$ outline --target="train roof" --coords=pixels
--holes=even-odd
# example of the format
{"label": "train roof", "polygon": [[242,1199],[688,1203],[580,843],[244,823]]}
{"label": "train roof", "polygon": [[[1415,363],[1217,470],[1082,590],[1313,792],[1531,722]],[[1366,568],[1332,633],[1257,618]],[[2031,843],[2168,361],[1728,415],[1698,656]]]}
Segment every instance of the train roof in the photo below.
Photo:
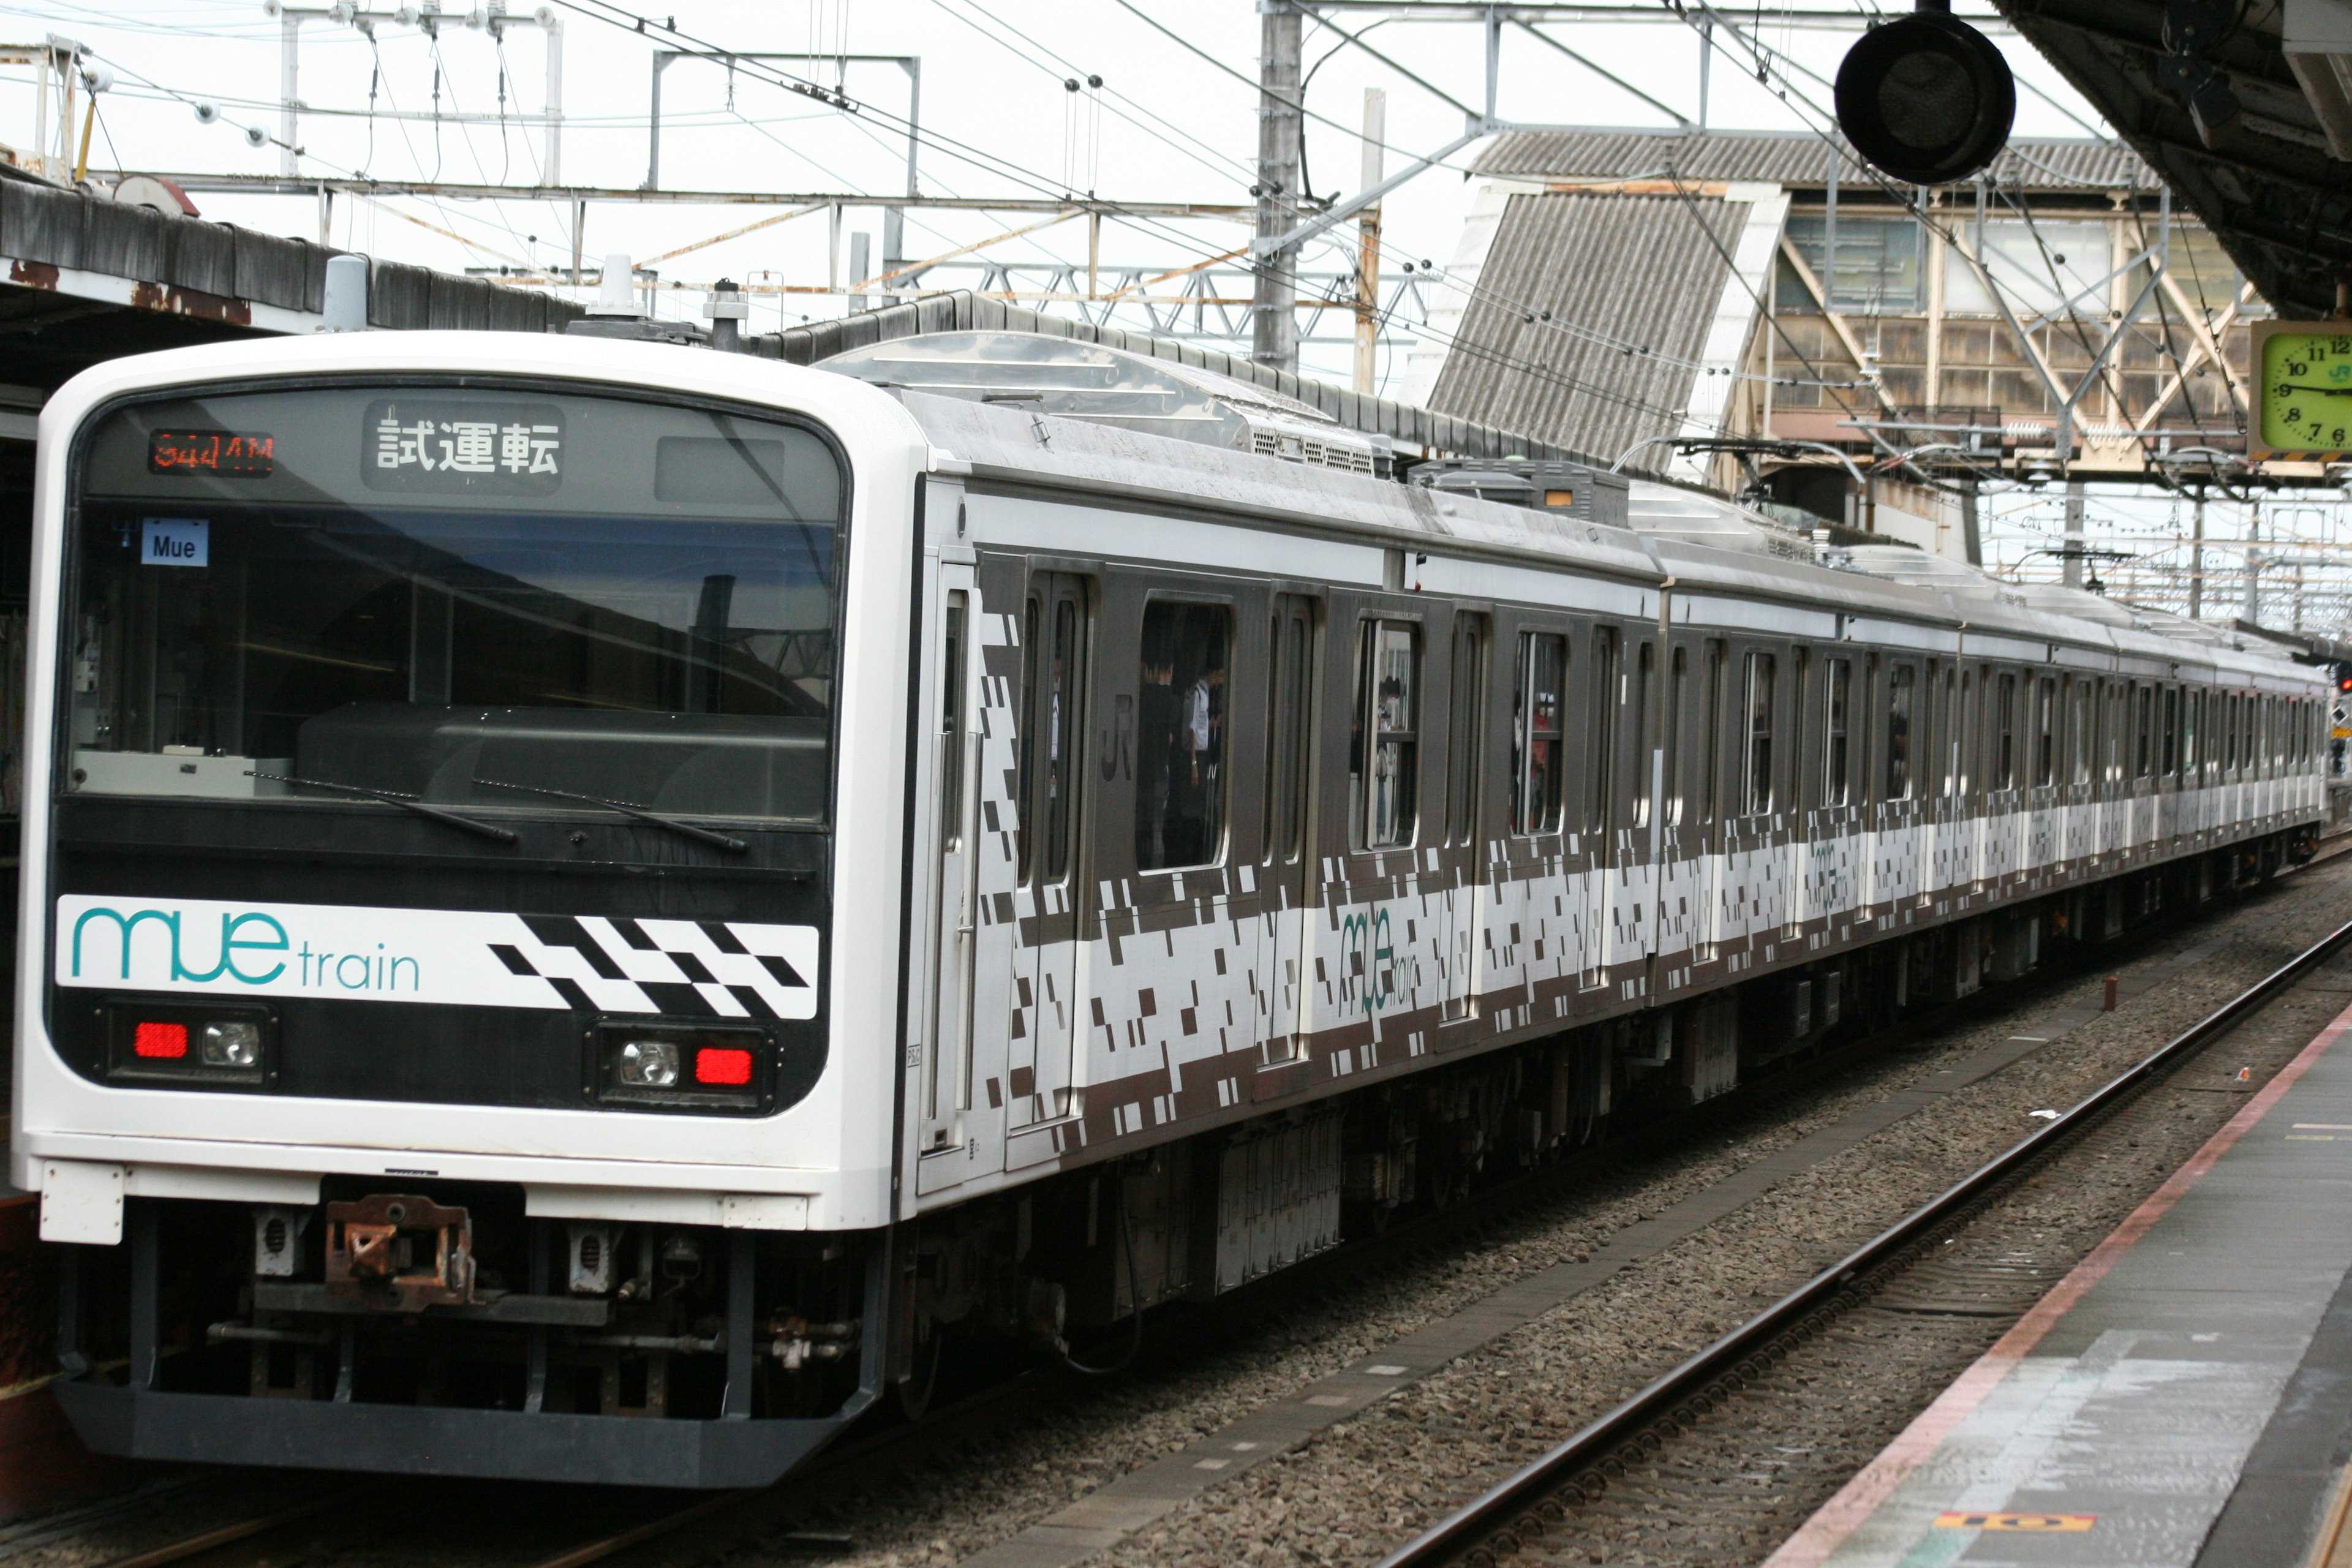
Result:
{"label": "train roof", "polygon": [[1576,568],[1628,584],[1766,599],[1855,618],[1888,621],[2029,645],[2037,662],[2064,647],[2121,661],[2296,684],[2320,679],[2273,645],[2069,589],[2005,584],[1969,565],[1902,546],[1790,548],[1794,537],[1763,515],[1701,492],[1636,480],[1625,527],[1096,422],[900,387],[896,394],[932,443],[940,465],[986,481],[1251,515],[1296,531],[1375,537],[1390,547]]}

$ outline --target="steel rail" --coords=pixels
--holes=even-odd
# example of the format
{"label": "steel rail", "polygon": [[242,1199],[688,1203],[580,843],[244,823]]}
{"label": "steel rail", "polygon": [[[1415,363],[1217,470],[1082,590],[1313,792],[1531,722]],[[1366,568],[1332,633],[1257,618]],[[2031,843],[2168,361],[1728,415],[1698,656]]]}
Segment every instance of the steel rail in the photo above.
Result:
{"label": "steel rail", "polygon": [[2249,1019],[2352,940],[2352,922],[2347,922],[2005,1152],[1997,1156],[1760,1313],[1666,1373],[1533,1461],[1381,1560],[1376,1568],[1424,1568],[1460,1560],[1510,1527],[1578,1475],[1601,1461],[1837,1301],[1860,1279],[1888,1265],[1949,1224],[1989,1192],[2078,1131],[2126,1097]]}

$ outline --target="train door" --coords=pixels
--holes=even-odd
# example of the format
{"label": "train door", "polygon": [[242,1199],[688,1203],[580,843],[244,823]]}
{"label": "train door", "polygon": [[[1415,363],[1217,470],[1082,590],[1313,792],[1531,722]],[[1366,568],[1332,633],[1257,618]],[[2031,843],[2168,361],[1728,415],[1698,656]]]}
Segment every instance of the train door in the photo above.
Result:
{"label": "train door", "polygon": [[1034,574],[1024,602],[1015,755],[1016,885],[1013,1026],[1006,1064],[1011,1128],[1016,1129],[1075,1114],[1074,1059],[1080,1022],[1080,962],[1086,933],[1081,859],[1082,742],[1087,734],[1091,606],[1088,579],[1063,572]]}
{"label": "train door", "polygon": [[1575,858],[1569,853],[1571,752],[1567,737],[1572,642],[1568,629],[1560,623],[1520,622],[1498,646],[1496,680],[1509,699],[1508,771],[1499,856],[1486,868],[1491,910],[1482,909],[1481,919],[1494,932],[1491,952],[1481,951],[1496,971],[1487,987],[1491,994],[1498,982],[1520,999],[1511,1006],[1530,1010],[1505,1025],[1524,1024],[1537,1005],[1556,1017],[1580,963],[1567,900],[1577,895]]}
{"label": "train door", "polygon": [[965,1140],[964,1118],[971,1104],[972,1005],[978,927],[977,835],[980,790],[979,728],[972,721],[979,691],[978,661],[973,656],[975,592],[970,565],[945,565],[940,570],[942,613],[938,634],[939,683],[929,768],[933,787],[930,909],[934,911],[925,973],[931,977],[924,1030],[919,1139],[925,1153],[959,1147]]}
{"label": "train door", "polygon": [[2069,679],[2063,686],[2063,781],[2062,794],[2064,826],[2063,854],[2074,879],[2078,879],[2096,847],[2093,786],[2095,743],[2093,728],[2095,681],[2080,676]]}
{"label": "train door", "polygon": [[1801,935],[1813,912],[1809,900],[1810,838],[1813,827],[1807,786],[1814,658],[1811,648],[1800,646],[1792,650],[1786,699],[1785,789],[1782,805],[1773,812],[1767,832],[1778,869],[1780,939],[1792,942]]}
{"label": "train door", "polygon": [[1948,808],[1948,784],[1951,763],[1949,741],[1952,676],[1948,666],[1937,659],[1924,663],[1918,701],[1921,719],[1917,753],[1919,763],[1914,790],[1918,798],[1915,819],[1917,824],[1913,889],[1918,907],[1931,907],[1945,883],[1942,845]]}
{"label": "train door", "polygon": [[1752,959],[1759,946],[1772,940],[1781,917],[1782,886],[1773,861],[1772,816],[1783,795],[1778,781],[1783,769],[1776,742],[1780,710],[1777,693],[1782,659],[1776,651],[1743,648],[1736,656],[1728,676],[1733,756],[1725,784],[1719,933],[1721,943]]}
{"label": "train door", "polygon": [[1729,645],[1717,638],[1700,644],[1699,710],[1692,736],[1691,784],[1686,808],[1685,839],[1696,859],[1693,948],[1694,967],[1717,964],[1728,919],[1727,862],[1731,847],[1732,791],[1726,779],[1727,769],[1741,752],[1731,738],[1737,712]]}
{"label": "train door", "polygon": [[1485,737],[1491,625],[1485,614],[1461,613],[1455,616],[1451,641],[1448,673],[1445,821],[1438,864],[1444,903],[1441,917],[1441,1022],[1453,1024],[1475,1016],[1477,1010],[1482,875],[1478,850],[1483,838],[1481,784],[1485,775]]}
{"label": "train door", "polygon": [[1268,619],[1266,753],[1264,761],[1263,827],[1257,879],[1259,950],[1257,986],[1263,1001],[1259,1046],[1263,1065],[1290,1060],[1301,1055],[1309,1018],[1305,1002],[1307,928],[1312,900],[1311,811],[1315,754],[1318,605],[1309,595],[1276,595]]}
{"label": "train door", "polygon": [[1579,937],[1581,952],[1580,988],[1590,990],[1608,984],[1612,962],[1611,882],[1619,858],[1617,813],[1622,717],[1626,709],[1620,632],[1614,626],[1598,626],[1592,630],[1586,686],[1588,721],[1580,748],[1584,794],[1581,835],[1570,838],[1577,845],[1572,871],[1581,889]]}
{"label": "train door", "polygon": [[1821,730],[1817,753],[1819,769],[1818,806],[1811,816],[1804,854],[1811,863],[1807,913],[1822,922],[1828,935],[1853,914],[1857,888],[1856,859],[1863,851],[1861,834],[1863,721],[1860,710],[1864,690],[1854,658],[1842,651],[1825,656],[1821,661]]}

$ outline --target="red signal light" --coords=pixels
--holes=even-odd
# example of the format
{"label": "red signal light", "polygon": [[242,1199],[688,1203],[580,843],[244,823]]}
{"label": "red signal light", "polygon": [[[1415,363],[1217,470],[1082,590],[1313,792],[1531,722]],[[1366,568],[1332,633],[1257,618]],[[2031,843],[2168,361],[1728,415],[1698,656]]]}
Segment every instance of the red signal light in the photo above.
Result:
{"label": "red signal light", "polygon": [[188,1027],[184,1023],[140,1022],[134,1026],[133,1050],[137,1058],[161,1059],[183,1059],[188,1055]]}
{"label": "red signal light", "polygon": [[695,1079],[699,1084],[718,1086],[745,1086],[752,1080],[752,1053],[748,1049],[730,1047],[700,1047],[696,1054],[694,1070]]}

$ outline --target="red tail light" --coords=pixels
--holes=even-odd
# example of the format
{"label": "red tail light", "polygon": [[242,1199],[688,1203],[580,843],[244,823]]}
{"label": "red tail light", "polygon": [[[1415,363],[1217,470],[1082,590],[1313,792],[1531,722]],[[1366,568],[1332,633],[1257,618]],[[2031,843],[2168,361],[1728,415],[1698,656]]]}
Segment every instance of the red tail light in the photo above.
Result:
{"label": "red tail light", "polygon": [[135,1025],[133,1038],[134,1055],[141,1058],[182,1059],[187,1056],[189,1047],[188,1026],[182,1023],[140,1022]]}
{"label": "red tail light", "polygon": [[729,1047],[702,1047],[696,1052],[694,1072],[696,1082],[706,1085],[727,1086],[747,1086],[751,1081],[753,1062],[752,1053],[747,1049]]}

